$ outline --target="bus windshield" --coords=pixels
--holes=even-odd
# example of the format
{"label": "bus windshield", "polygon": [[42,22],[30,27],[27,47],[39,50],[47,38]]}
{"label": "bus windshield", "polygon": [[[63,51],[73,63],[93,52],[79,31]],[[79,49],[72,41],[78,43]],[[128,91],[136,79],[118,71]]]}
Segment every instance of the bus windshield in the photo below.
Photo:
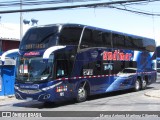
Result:
{"label": "bus windshield", "polygon": [[20,48],[18,49],[23,50],[43,49],[53,46],[57,44],[58,34],[58,27],[56,26],[51,26],[53,27],[48,26],[46,27],[37,27],[29,29],[26,33],[22,39],[20,46]]}
{"label": "bus windshield", "polygon": [[38,57],[34,58],[20,58],[18,62],[18,72],[17,70],[18,74],[19,80],[25,82],[29,82],[42,81],[47,79],[52,76],[53,71],[52,66],[53,68],[53,59],[49,59],[48,61],[45,61],[41,58]]}

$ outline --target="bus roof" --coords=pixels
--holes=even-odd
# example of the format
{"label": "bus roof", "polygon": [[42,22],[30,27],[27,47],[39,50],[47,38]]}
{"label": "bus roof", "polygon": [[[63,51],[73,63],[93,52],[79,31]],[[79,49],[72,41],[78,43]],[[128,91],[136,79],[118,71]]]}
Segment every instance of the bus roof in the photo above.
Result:
{"label": "bus roof", "polygon": [[70,26],[75,27],[73,26],[77,27],[81,27],[81,28],[85,27],[93,29],[102,31],[106,32],[106,31],[119,34],[123,35],[128,36],[134,37],[148,39],[153,40],[155,39],[144,37],[145,36],[140,36],[132,34],[126,33],[121,32],[112,30],[101,28],[92,26],[80,24],[74,23],[76,24],[72,23],[56,23],[58,24],[54,24],[42,25],[33,27],[31,28],[40,27],[48,27],[57,26],[61,26],[72,27]]}

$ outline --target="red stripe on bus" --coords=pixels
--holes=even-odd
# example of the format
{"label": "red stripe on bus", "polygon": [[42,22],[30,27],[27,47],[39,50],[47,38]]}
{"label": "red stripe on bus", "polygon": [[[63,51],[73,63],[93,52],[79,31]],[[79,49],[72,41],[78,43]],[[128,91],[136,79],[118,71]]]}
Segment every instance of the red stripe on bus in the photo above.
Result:
{"label": "red stripe on bus", "polygon": [[[81,76],[77,77],[65,78],[59,78],[56,80],[64,80],[75,79],[88,78],[98,78],[112,76],[119,76],[116,74],[110,74],[108,75],[98,75],[94,76],[96,75],[92,76]],[[153,71],[151,72],[140,72],[136,74],[146,74],[155,73],[157,71]]]}

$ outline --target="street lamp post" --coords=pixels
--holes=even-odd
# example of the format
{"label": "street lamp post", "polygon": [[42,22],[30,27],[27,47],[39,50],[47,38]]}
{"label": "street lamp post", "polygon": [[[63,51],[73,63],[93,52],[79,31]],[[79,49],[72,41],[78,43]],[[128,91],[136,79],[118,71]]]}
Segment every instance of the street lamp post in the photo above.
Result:
{"label": "street lamp post", "polygon": [[[20,12],[20,41],[22,39],[23,33],[23,19],[22,12]],[[22,0],[20,0],[20,10],[22,10]]]}

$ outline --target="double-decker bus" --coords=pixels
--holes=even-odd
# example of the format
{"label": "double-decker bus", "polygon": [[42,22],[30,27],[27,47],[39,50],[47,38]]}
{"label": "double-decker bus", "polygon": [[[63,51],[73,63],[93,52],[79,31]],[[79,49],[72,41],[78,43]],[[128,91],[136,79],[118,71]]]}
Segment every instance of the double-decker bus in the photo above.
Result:
{"label": "double-decker bus", "polygon": [[15,95],[17,99],[35,100],[45,102],[53,102],[66,100],[71,99],[75,99],[79,102],[85,101],[88,96],[98,94],[115,91],[128,89],[132,89],[136,91],[147,88],[146,86],[156,81],[156,72],[153,68],[153,65],[156,60],[154,56],[155,46],[155,41],[152,39],[137,36],[114,31],[99,28],[95,27],[78,24],[54,24],[52,25],[38,26],[30,28],[23,37],[19,47],[18,52],[19,56],[17,62],[17,75],[15,85]]}

